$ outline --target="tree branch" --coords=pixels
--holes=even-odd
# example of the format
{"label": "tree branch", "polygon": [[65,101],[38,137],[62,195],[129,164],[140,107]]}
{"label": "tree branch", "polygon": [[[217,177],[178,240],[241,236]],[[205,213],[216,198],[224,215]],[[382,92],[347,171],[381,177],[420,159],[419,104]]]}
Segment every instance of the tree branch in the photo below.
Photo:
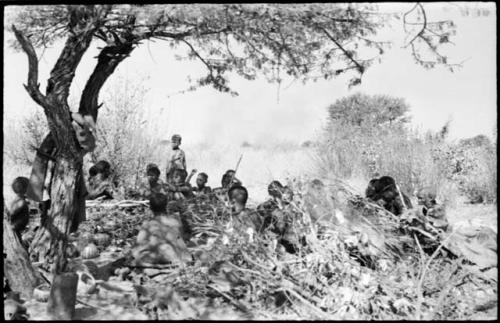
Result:
{"label": "tree branch", "polygon": [[72,9],[70,15],[70,26],[69,35],[62,51],[53,69],[50,74],[50,77],[47,83],[47,96],[55,95],[60,96],[57,100],[64,102],[68,96],[70,87],[77,67],[83,55],[90,45],[94,33],[98,27],[99,21],[101,17],[94,6],[78,6]]}
{"label": "tree branch", "polygon": [[48,108],[47,98],[39,91],[38,74],[38,59],[35,51],[31,43],[27,37],[20,31],[16,29],[14,25],[11,26],[15,34],[16,38],[20,43],[23,50],[27,55],[29,64],[28,78],[27,85],[23,85],[33,100],[37,103],[44,108]]}
{"label": "tree branch", "polygon": [[98,62],[93,72],[89,78],[82,93],[79,109],[79,114],[86,115],[90,114],[96,121],[99,107],[98,102],[99,91],[102,87],[108,78],[114,71],[119,64],[127,57],[128,57],[134,48],[134,42],[130,42],[122,45],[108,46],[102,49],[98,56]]}
{"label": "tree branch", "polygon": [[350,53],[349,54],[338,41],[325,29],[320,27],[321,30],[325,33],[328,38],[334,42],[337,47],[341,49],[345,56],[346,56],[354,63],[357,68],[358,71],[362,74],[364,71],[364,67],[355,60]]}

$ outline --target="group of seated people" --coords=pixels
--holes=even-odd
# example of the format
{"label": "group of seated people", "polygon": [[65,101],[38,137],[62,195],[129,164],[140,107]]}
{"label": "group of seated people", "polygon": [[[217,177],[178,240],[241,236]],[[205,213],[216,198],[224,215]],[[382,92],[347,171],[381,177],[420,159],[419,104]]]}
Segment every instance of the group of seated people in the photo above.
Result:
{"label": "group of seated people", "polygon": [[[275,180],[268,185],[268,191],[270,198],[257,206],[255,210],[247,208],[248,192],[240,180],[236,178],[234,170],[229,170],[224,173],[221,180],[221,187],[213,189],[207,185],[208,175],[202,172],[197,175],[195,187],[191,185],[190,180],[197,170],[194,170],[188,175],[185,169],[175,169],[170,183],[163,181],[160,177],[161,173],[159,167],[154,164],[148,164],[146,168],[146,175],[141,185],[131,196],[137,198],[149,199],[151,209],[154,215],[176,213],[182,214],[186,209],[184,202],[205,198],[209,200],[222,202],[226,206],[230,206],[232,218],[238,223],[247,228],[252,228],[254,232],[261,233],[265,231],[272,232],[277,235],[282,246],[289,252],[296,252],[300,246],[305,244],[304,232],[296,229],[301,226],[301,216],[293,202],[294,192],[288,187]],[[395,184],[394,179],[387,177],[371,180],[366,191],[366,197],[373,200],[394,214],[399,215],[405,207],[412,208],[411,203],[406,195],[402,194]],[[111,166],[107,161],[101,160],[89,169],[86,199],[112,199],[115,194],[111,178]],[[30,181],[24,177],[19,177],[14,180],[12,187],[16,196],[9,209],[10,219],[16,234],[20,238],[29,221],[29,208],[26,199],[26,191]],[[422,213],[434,220],[436,226],[446,230],[447,223],[442,206],[436,203],[435,194],[429,191],[421,190],[418,195],[419,203],[422,207]],[[185,227],[189,227],[189,221],[180,217]]]}

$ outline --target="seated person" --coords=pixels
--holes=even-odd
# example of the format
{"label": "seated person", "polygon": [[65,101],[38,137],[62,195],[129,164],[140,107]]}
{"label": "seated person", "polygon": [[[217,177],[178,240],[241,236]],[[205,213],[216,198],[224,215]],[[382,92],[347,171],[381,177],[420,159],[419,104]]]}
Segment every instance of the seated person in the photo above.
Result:
{"label": "seated person", "polygon": [[199,173],[196,179],[196,187],[193,187],[193,192],[195,196],[204,195],[208,194],[212,192],[211,188],[209,186],[205,186],[208,180],[208,176],[207,174],[202,172],[203,173]]}
{"label": "seated person", "polygon": [[410,209],[412,208],[411,201],[404,193],[399,190],[397,185],[395,181],[392,177],[388,176],[381,176],[383,177],[371,179],[369,183],[367,188],[365,192],[366,197],[372,200],[383,207],[388,211],[396,215],[401,215],[405,208]]}
{"label": "seated person", "polygon": [[166,215],[167,205],[168,200],[166,195],[160,192],[153,192],[149,195],[150,207],[151,211],[153,212],[154,216],[157,216]]}
{"label": "seated person", "polygon": [[23,231],[25,230],[29,222],[29,205],[26,199],[26,194],[28,187],[29,183],[29,179],[25,177],[17,177],[13,182],[11,187],[15,194],[16,195],[14,199],[10,204],[8,210],[9,220],[12,225],[14,233],[16,234],[20,242],[22,242],[21,236]]}
{"label": "seated person", "polygon": [[272,181],[268,186],[268,194],[270,195],[270,199],[258,205],[257,210],[263,218],[263,228],[273,227],[273,231],[276,231],[277,220],[273,211],[282,209],[289,204],[293,195],[291,189],[286,186],[284,186],[278,181]]}
{"label": "seated person", "polygon": [[150,195],[154,193],[158,193],[167,194],[166,184],[159,178],[161,173],[159,167],[155,164],[151,164],[153,163],[147,165],[146,169],[146,173],[147,179],[141,182],[140,187],[138,191],[138,195],[143,198],[149,199]]}
{"label": "seated person", "polygon": [[255,233],[261,232],[262,228],[262,223],[261,218],[258,213],[245,207],[248,199],[248,192],[246,188],[242,186],[234,186],[229,189],[228,194],[229,200],[231,207],[231,215],[234,220],[241,226],[245,229],[252,228]]}
{"label": "seated person", "polygon": [[238,179],[235,176],[235,171],[230,169],[226,171],[221,180],[221,182],[222,188],[229,189],[233,186],[242,186],[242,182]]}
{"label": "seated person", "polygon": [[302,215],[291,203],[293,200],[293,192],[288,186],[283,187],[279,201],[280,205],[272,211],[271,215],[272,231],[279,236],[278,242],[284,247],[287,252],[296,254],[301,246],[305,246],[306,227],[303,220]]}
{"label": "seated person", "polygon": [[89,200],[97,199],[101,197],[105,199],[113,199],[113,187],[110,176],[111,172],[111,166],[107,161],[101,160],[89,169],[89,176],[88,195],[85,197]]}
{"label": "seated person", "polygon": [[437,203],[436,198],[437,194],[431,187],[425,187],[420,189],[417,193],[418,204],[422,206],[420,211],[426,218],[434,228],[443,230],[445,233],[448,228],[448,223],[444,206],[441,204]]}
{"label": "seated person", "polygon": [[270,197],[268,200],[258,205],[257,209],[261,215],[271,212],[276,208],[280,208],[281,204],[281,200],[282,194],[284,187],[280,182],[275,180],[271,182],[268,186],[268,193]]}
{"label": "seated person", "polygon": [[172,182],[166,184],[168,192],[168,197],[169,201],[176,200],[181,200],[190,198],[194,197],[191,185],[185,181],[187,176],[186,170],[182,169],[176,169],[173,171]]}

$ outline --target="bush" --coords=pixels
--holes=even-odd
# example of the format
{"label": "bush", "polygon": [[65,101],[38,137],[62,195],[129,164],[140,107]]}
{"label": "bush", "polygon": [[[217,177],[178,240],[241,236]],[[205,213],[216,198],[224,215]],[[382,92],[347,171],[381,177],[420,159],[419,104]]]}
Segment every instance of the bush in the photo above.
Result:
{"label": "bush", "polygon": [[[408,129],[407,124],[408,118],[404,117],[407,106],[401,103],[402,107],[398,113],[400,121],[384,122],[383,124],[372,122],[373,119],[385,120],[383,109],[384,102],[405,102],[386,97],[382,100],[376,99],[380,97],[358,94],[339,101],[329,107],[330,119],[322,140],[316,148],[316,165],[321,176],[332,176],[343,179],[362,178],[368,183],[369,179],[385,175],[394,177],[402,190],[410,196],[422,186],[431,186],[437,190],[439,199],[449,205],[455,204],[459,195],[465,196],[472,202],[496,202],[496,144],[492,144],[486,136],[481,135],[455,143],[446,141],[450,120],[445,124],[440,131],[423,134]],[[378,103],[383,105],[378,109],[371,109],[369,105]],[[371,117],[357,114],[374,114]],[[354,104],[354,108],[355,113],[349,110]]]}
{"label": "bush", "polygon": [[123,78],[119,78],[111,84],[112,90],[107,91],[103,99],[104,104],[99,113],[97,124],[97,145],[95,151],[90,154],[89,159],[93,162],[104,159],[111,164],[113,171],[113,182],[125,191],[136,188],[140,179],[145,172],[146,164],[154,162],[161,166],[160,150],[164,142],[159,139],[155,139],[147,130],[147,121],[141,119],[144,113],[142,105],[147,91],[141,84],[142,82],[131,83]]}

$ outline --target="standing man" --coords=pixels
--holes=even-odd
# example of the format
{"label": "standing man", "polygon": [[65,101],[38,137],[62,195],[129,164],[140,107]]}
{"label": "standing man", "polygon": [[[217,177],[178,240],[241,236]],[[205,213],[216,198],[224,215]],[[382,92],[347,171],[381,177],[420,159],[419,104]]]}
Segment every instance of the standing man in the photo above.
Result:
{"label": "standing man", "polygon": [[181,169],[186,170],[186,162],[185,155],[184,151],[179,148],[181,141],[181,136],[177,134],[174,134],[171,139],[172,151],[167,161],[166,172],[166,179],[167,183],[172,183],[174,171],[176,169]]}

